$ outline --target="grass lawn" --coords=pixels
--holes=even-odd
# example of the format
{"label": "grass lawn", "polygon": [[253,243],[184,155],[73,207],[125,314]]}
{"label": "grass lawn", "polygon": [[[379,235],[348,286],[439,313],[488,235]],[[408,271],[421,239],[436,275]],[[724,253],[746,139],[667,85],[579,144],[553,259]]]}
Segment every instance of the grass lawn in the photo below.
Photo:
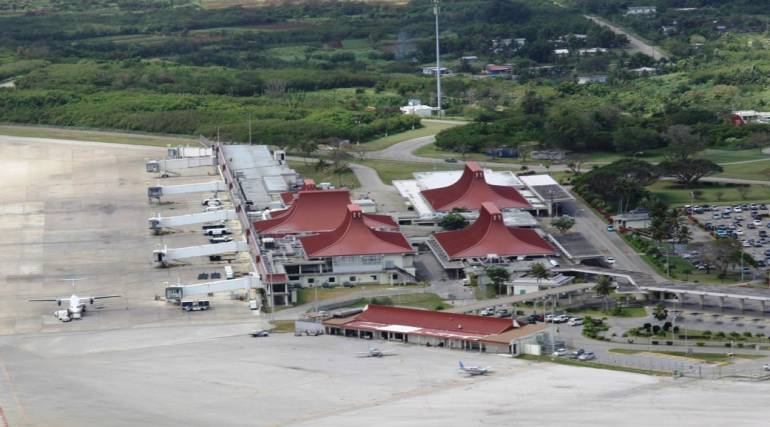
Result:
{"label": "grass lawn", "polygon": [[4,135],[24,137],[67,139],[86,141],[140,145],[147,145],[164,147],[170,145],[192,145],[197,146],[198,142],[193,138],[173,137],[144,134],[137,134],[113,132],[57,128],[0,125],[0,134]]}
{"label": "grass lawn", "polygon": [[442,130],[456,126],[456,124],[442,123],[423,121],[423,127],[416,129],[391,135],[367,142],[361,144],[359,148],[363,151],[376,151],[384,149],[402,141],[436,134]]}
{"label": "grass lawn", "polygon": [[446,303],[436,294],[432,293],[416,293],[414,294],[408,294],[382,297],[368,298],[363,298],[351,305],[351,307],[362,307],[371,303],[374,298],[378,304],[386,303],[390,305],[409,307],[420,308],[432,310],[441,310],[450,306]]}
{"label": "grass lawn", "polygon": [[339,175],[334,173],[333,168],[329,167],[321,171],[315,169],[315,162],[293,161],[289,161],[288,163],[290,167],[300,174],[304,178],[310,178],[315,180],[316,184],[323,182],[328,182],[339,188],[344,187],[351,189],[358,188],[360,185],[355,175],[352,171],[348,171]]}
{"label": "grass lawn", "polygon": [[631,355],[649,353],[649,354],[679,357],[706,362],[707,363],[723,363],[730,362],[733,358],[748,359],[756,359],[766,357],[762,355],[734,354],[734,357],[730,357],[725,353],[691,353],[675,351],[654,351],[640,350],[616,348],[608,350],[613,353],[620,354]]}
{"label": "grass lawn", "polygon": [[522,355],[517,357],[519,359],[543,362],[547,362],[578,367],[592,368],[634,373],[657,376],[667,376],[671,375],[670,373],[641,369],[630,368],[619,366],[611,365],[590,361],[582,361],[573,359],[544,356]]}
{"label": "grass lawn", "polygon": [[[674,206],[679,206],[693,203],[692,191],[700,191],[701,193],[694,199],[695,203],[720,203],[739,202],[743,203],[752,202],[766,202],[770,201],[770,186],[763,186],[757,185],[748,187],[745,197],[738,190],[739,186],[730,184],[712,183],[701,183],[688,188],[679,185],[672,181],[659,181],[654,184],[647,187],[650,191],[658,195],[666,202]],[[748,167],[755,163],[749,163],[735,166]]]}
{"label": "grass lawn", "polygon": [[[364,291],[384,290],[389,289],[396,288],[396,286],[390,285],[373,285],[361,285],[350,288],[342,287],[342,286],[331,288],[302,288],[297,290],[297,305],[311,303],[315,300],[316,290],[317,289],[318,302],[334,298],[345,296],[354,293]],[[409,288],[419,289],[421,287],[417,285],[410,285]],[[399,290],[405,286],[398,286]]]}
{"label": "grass lawn", "polygon": [[414,151],[414,154],[425,157],[440,158],[455,158],[460,161],[467,160],[472,160],[490,162],[496,162],[513,165],[520,167],[522,163],[519,159],[511,158],[495,158],[482,153],[466,153],[465,156],[458,152],[441,150],[434,144],[429,144]]}
{"label": "grass lawn", "polygon": [[624,307],[621,315],[613,315],[611,311],[606,313],[600,310],[587,308],[583,309],[580,308],[576,309],[567,309],[568,313],[584,316],[589,316],[593,318],[614,317],[632,318],[637,317],[646,317],[648,312],[642,307]]}
{"label": "grass lawn", "polygon": [[725,171],[716,176],[731,178],[753,180],[770,181],[770,159],[767,160],[748,163],[726,165],[722,166]]}
{"label": "grass lawn", "polygon": [[363,161],[355,161],[358,163],[374,168],[378,173],[382,181],[386,184],[391,184],[393,180],[412,179],[413,172],[452,170],[462,170],[463,165],[458,163],[452,164],[439,164],[408,162],[403,162],[384,160],[378,160],[368,159]]}

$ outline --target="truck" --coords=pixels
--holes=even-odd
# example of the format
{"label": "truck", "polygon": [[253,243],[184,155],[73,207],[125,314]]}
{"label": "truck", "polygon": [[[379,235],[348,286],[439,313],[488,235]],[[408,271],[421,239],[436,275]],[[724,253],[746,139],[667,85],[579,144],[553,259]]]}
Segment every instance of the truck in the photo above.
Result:
{"label": "truck", "polygon": [[224,268],[225,276],[226,280],[231,280],[235,278],[234,273],[234,271],[231,265],[225,265]]}
{"label": "truck", "polygon": [[231,230],[229,228],[225,227],[219,227],[217,228],[210,228],[203,230],[203,234],[206,236],[213,236],[211,237],[227,235],[231,234]]}
{"label": "truck", "polygon": [[180,304],[182,310],[187,311],[204,311],[210,308],[210,300],[183,300]]}

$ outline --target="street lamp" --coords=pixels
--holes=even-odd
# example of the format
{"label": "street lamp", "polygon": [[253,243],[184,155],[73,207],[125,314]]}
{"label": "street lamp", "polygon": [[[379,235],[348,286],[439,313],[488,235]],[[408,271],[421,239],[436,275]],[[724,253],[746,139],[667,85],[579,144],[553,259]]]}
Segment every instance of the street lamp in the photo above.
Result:
{"label": "street lamp", "polygon": [[440,59],[439,29],[439,0],[432,0],[433,4],[433,10],[435,18],[435,30],[436,52],[436,75],[437,97],[437,105],[438,115],[440,118],[442,111],[441,82]]}

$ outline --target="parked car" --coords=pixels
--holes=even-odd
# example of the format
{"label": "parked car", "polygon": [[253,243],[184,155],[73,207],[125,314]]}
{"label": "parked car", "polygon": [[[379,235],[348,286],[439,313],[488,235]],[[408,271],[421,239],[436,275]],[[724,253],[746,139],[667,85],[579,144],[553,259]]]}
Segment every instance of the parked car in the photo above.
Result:
{"label": "parked car", "polygon": [[569,321],[570,317],[566,315],[559,315],[553,318],[553,323],[565,323]]}
{"label": "parked car", "polygon": [[605,256],[605,262],[606,260],[607,264],[614,265],[615,263],[615,258],[611,256],[607,256],[606,258]]}
{"label": "parked car", "polygon": [[254,337],[267,337],[269,336],[269,332],[261,329],[262,330],[257,330],[250,333],[251,336]]}
{"label": "parked car", "polygon": [[607,227],[607,231],[610,232],[614,232],[615,230],[614,226],[612,225],[608,225]]}
{"label": "parked car", "polygon": [[587,352],[582,354],[577,358],[582,361],[587,361],[592,360],[596,358],[595,354],[592,352]]}
{"label": "parked car", "polygon": [[567,323],[568,325],[573,326],[578,326],[583,325],[583,319],[579,317],[572,317]]}
{"label": "parked car", "polygon": [[455,158],[448,158],[444,160],[446,161],[444,162],[451,163],[458,163],[458,160]]}
{"label": "parked car", "polygon": [[569,354],[569,351],[565,348],[556,348],[552,355],[555,357],[560,357],[565,356]]}

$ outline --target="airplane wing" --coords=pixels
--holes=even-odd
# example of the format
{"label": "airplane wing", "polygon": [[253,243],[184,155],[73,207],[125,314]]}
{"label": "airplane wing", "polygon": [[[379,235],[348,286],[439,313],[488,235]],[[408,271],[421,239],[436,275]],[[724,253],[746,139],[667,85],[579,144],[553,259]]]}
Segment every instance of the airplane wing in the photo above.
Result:
{"label": "airplane wing", "polygon": [[88,297],[83,297],[80,299],[85,300],[92,299],[96,300],[100,299],[117,298],[122,296],[120,295],[108,295],[104,296],[100,296]]}
{"label": "airplane wing", "polygon": [[69,298],[67,297],[66,298],[62,298],[42,299],[31,299],[27,301],[29,302],[54,302],[65,301],[69,301]]}

